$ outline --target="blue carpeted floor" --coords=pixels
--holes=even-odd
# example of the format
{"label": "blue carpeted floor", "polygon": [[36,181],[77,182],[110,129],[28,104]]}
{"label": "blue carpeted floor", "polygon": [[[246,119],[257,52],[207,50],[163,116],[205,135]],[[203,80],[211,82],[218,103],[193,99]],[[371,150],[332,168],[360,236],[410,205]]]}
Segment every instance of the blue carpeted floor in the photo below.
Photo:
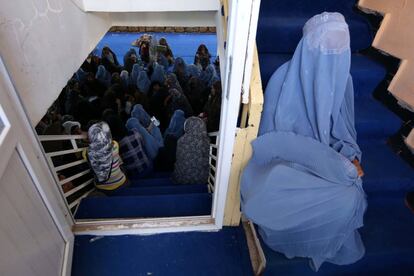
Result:
{"label": "blue carpeted floor", "polygon": [[373,98],[372,93],[387,73],[383,65],[360,54],[360,50],[370,47],[372,36],[368,22],[354,10],[355,0],[319,0],[315,1],[305,0],[290,1],[286,0],[262,0],[257,33],[257,40],[263,85],[264,87],[275,70],[290,58],[302,36],[302,26],[312,15],[325,11],[337,11],[344,14],[350,28],[352,56],[351,73],[354,81],[355,97],[355,121],[358,134],[358,141],[363,151],[362,164],[365,171],[364,188],[368,197],[368,210],[365,216],[365,226],[360,230],[366,247],[366,256],[355,264],[347,266],[338,266],[325,263],[317,274],[311,271],[307,260],[298,258],[289,260],[282,255],[271,250],[263,244],[267,261],[266,275],[408,275],[414,275],[414,216],[404,205],[404,192],[414,188],[414,170],[390,150],[386,143],[387,138],[399,130],[402,123],[397,116]]}
{"label": "blue carpeted floor", "polygon": [[[162,37],[166,38],[168,43],[172,50],[175,57],[181,57],[188,63],[192,64],[194,61],[194,56],[200,44],[205,44],[209,50],[209,51],[212,56],[212,61],[215,60],[217,52],[217,40],[215,34],[205,33],[151,33],[154,37],[158,39]],[[108,32],[98,44],[96,48],[99,55],[101,55],[101,51],[104,46],[109,46],[115,53],[121,65],[123,65],[123,56],[131,47],[132,49],[131,43],[141,36],[144,33],[132,33],[112,32]],[[136,46],[135,49],[139,50]]]}
{"label": "blue carpeted floor", "polygon": [[73,276],[130,276],[166,275],[189,276],[201,275],[216,276],[252,276],[252,271],[243,227],[233,227],[225,228],[218,232],[198,232],[163,234],[148,236],[110,236],[94,240],[92,236],[77,236],[75,241],[72,271]]}

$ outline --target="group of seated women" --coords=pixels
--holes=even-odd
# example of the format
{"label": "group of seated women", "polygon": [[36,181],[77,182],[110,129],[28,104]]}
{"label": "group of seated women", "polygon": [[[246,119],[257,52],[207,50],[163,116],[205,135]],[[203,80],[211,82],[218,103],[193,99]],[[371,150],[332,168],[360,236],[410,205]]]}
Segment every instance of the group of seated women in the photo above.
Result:
{"label": "group of seated women", "polygon": [[131,48],[124,56],[124,66],[120,65],[115,53],[107,46],[103,48],[101,56],[91,53],[63,90],[58,99],[36,128],[38,134],[80,134],[83,130],[88,132],[88,149],[83,155],[93,170],[96,187],[105,193],[109,194],[125,186],[131,178],[137,179],[148,176],[154,171],[173,171],[172,180],[178,184],[202,184],[207,182],[209,166],[209,143],[208,132],[217,131],[219,127],[221,104],[221,84],[218,69],[218,60],[211,64],[211,56],[206,46],[200,45],[195,55],[194,64],[188,64],[180,57],[174,58],[173,53],[165,38],[158,40],[144,34],[137,42],[138,49]]}

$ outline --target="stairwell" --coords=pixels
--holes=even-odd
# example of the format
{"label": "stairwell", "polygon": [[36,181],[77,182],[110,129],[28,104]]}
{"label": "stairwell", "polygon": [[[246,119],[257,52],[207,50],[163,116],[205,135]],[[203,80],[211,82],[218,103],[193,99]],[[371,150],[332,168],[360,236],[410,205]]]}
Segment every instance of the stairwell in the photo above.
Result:
{"label": "stairwell", "polygon": [[[358,142],[362,151],[362,165],[364,169],[363,185],[368,201],[368,209],[364,218],[364,226],[360,232],[366,248],[365,257],[355,264],[344,266],[325,264],[318,270],[318,275],[389,275],[408,275],[414,271],[414,217],[404,205],[404,193],[414,188],[414,170],[395,154],[387,144],[387,139],[401,128],[402,121],[373,97],[374,90],[384,78],[387,71],[384,65],[361,54],[362,50],[370,47],[373,37],[370,25],[366,19],[355,11],[356,2],[352,0],[342,0],[334,1],[324,0],[314,1],[304,0],[290,1],[282,0],[278,1],[262,0],[257,31],[257,42],[263,87],[265,88],[270,77],[277,68],[290,59],[302,35],[302,27],[307,20],[314,15],[326,11],[343,13],[350,28],[352,54],[351,61],[351,74],[353,78],[355,95],[355,123],[358,136]],[[315,273],[310,268],[306,259],[297,258],[289,260],[281,254],[271,250],[262,242],[267,261],[266,275],[310,275]]]}

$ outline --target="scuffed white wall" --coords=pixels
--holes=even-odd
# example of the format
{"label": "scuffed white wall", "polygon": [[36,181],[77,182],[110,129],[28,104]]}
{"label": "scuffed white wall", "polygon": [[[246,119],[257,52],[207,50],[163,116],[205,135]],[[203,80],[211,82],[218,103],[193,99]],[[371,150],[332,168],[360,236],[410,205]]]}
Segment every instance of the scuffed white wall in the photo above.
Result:
{"label": "scuffed white wall", "polygon": [[79,67],[90,52],[95,47],[111,26],[208,26],[214,26],[216,12],[211,11],[199,12],[117,13],[86,13],[70,0],[15,0],[11,1],[1,0],[0,5],[0,53],[25,107],[28,112],[33,126],[38,123],[49,107],[58,96],[68,80]]}
{"label": "scuffed white wall", "polygon": [[33,125],[39,121],[49,107],[57,97],[67,81],[81,64],[87,55],[96,45],[110,27],[112,23],[107,13],[95,14],[85,13],[69,0],[14,0],[12,1],[1,1],[0,12],[0,53],[17,90],[28,112]]}

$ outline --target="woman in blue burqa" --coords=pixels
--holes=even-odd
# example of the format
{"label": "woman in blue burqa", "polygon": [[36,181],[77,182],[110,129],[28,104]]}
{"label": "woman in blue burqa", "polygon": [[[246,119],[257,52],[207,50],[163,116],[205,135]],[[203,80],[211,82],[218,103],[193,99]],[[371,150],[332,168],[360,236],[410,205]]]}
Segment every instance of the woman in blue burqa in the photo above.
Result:
{"label": "woman in blue burqa", "polygon": [[264,107],[258,138],[252,142],[253,155],[244,171],[241,182],[242,210],[247,217],[259,226],[259,232],[266,244],[274,250],[285,254],[287,258],[300,257],[310,258],[310,266],[317,271],[324,261],[340,265],[351,264],[363,257],[365,250],[357,228],[363,227],[363,216],[367,206],[365,194],[362,188],[361,152],[357,144],[354,123],[353,83],[350,73],[350,42],[348,26],[340,13],[322,13],[311,18],[303,27],[303,37],[299,43],[291,60],[284,64],[273,74],[266,89]]}

